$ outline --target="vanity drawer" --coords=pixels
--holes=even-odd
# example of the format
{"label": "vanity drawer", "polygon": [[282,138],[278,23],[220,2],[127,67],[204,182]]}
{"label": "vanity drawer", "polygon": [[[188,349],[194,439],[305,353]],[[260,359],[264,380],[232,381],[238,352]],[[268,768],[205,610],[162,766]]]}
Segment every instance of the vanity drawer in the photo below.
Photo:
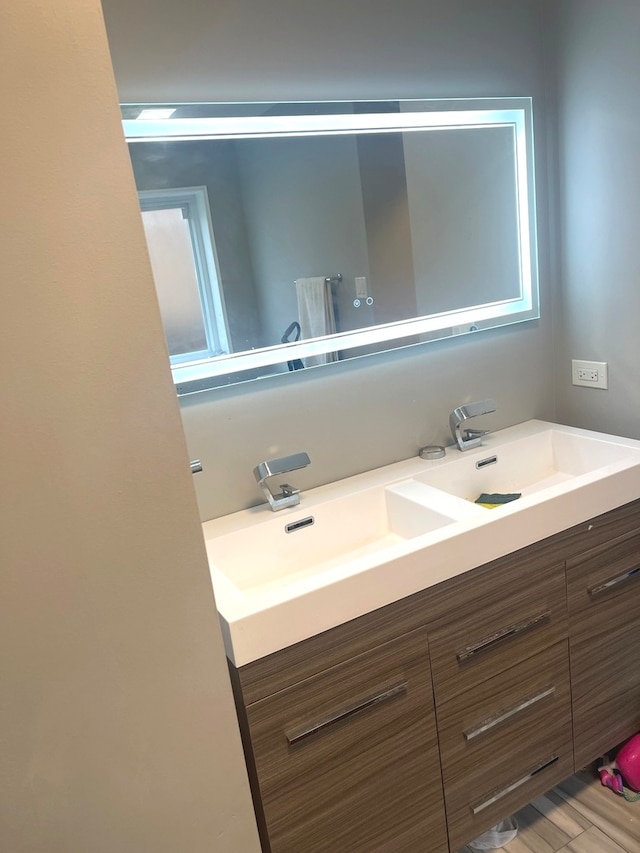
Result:
{"label": "vanity drawer", "polygon": [[582,767],[640,729],[640,668],[637,664],[635,651],[640,645],[640,534],[621,537],[567,563],[571,637],[570,646],[576,764]]}
{"label": "vanity drawer", "polygon": [[450,850],[458,850],[470,841],[515,812],[573,774],[573,756],[570,739],[559,732],[548,732],[547,736],[531,747],[524,761],[520,756],[511,758],[509,772],[499,781],[487,775],[481,788],[447,792],[446,803]]}
{"label": "vanity drawer", "polygon": [[357,853],[404,851],[430,848],[435,853],[445,853],[447,846],[426,630],[420,629],[248,706],[246,712],[268,840],[272,853],[331,853],[341,850]]}
{"label": "vanity drawer", "polygon": [[573,772],[572,732],[568,650],[565,640],[467,692],[438,707],[441,760],[451,849],[455,850]]}
{"label": "vanity drawer", "polygon": [[431,662],[436,702],[440,704],[480,684],[567,637],[566,592],[564,563],[534,566],[534,571],[525,573],[517,564],[511,572],[502,568],[494,579],[495,583],[485,590],[470,578],[467,590],[459,599],[448,615],[447,623],[430,633]]}
{"label": "vanity drawer", "polygon": [[632,605],[640,601],[640,531],[617,538],[584,554],[567,561],[568,604],[571,617],[571,629],[594,628],[600,619],[611,617],[617,618],[625,601]]}

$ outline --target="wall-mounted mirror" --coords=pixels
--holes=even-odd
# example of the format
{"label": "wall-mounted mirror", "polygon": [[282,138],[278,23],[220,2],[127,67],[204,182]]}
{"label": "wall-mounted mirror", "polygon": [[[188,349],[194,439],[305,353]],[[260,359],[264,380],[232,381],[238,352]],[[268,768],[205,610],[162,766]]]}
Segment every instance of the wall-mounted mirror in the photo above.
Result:
{"label": "wall-mounted mirror", "polygon": [[438,101],[234,104],[123,105],[122,112],[177,389],[181,393],[275,373],[293,371],[377,351],[538,318],[532,114],[530,98]]}

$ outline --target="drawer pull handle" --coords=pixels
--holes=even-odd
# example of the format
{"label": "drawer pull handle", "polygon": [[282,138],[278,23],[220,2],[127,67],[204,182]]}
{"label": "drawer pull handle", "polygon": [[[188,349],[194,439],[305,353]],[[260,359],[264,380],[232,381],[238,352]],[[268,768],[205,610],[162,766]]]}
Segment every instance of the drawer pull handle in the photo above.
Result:
{"label": "drawer pull handle", "polygon": [[588,589],[588,593],[592,598],[602,594],[640,575],[640,566],[629,571],[610,579],[607,581],[594,587]]}
{"label": "drawer pull handle", "polygon": [[551,696],[555,693],[555,687],[552,686],[540,692],[524,699],[516,705],[493,716],[485,720],[473,727],[463,732],[466,741],[470,741],[512,718],[516,715],[530,708],[542,700]]}
{"label": "drawer pull handle", "polygon": [[408,688],[407,682],[402,682],[359,700],[339,710],[316,722],[285,733],[288,743],[293,745],[317,733],[338,722],[348,718],[358,713],[406,692]]}
{"label": "drawer pull handle", "polygon": [[533,629],[549,621],[551,617],[551,611],[546,611],[528,620],[504,628],[487,638],[478,643],[468,647],[457,653],[457,659],[459,663],[463,663],[478,654],[492,649],[502,642]]}
{"label": "drawer pull handle", "polygon": [[507,795],[528,782],[536,775],[552,765],[559,760],[559,756],[555,755],[550,759],[537,765],[525,775],[512,782],[505,787],[494,792],[485,800],[476,805],[471,807],[472,815],[476,815],[485,809],[494,804]]}

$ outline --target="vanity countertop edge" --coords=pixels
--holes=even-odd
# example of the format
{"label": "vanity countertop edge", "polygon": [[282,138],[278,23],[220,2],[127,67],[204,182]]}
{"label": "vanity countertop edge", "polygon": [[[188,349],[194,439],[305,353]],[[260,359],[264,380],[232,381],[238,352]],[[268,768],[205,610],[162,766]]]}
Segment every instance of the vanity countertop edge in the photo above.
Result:
{"label": "vanity countertop edge", "polygon": [[465,458],[483,460],[504,444],[548,428],[602,439],[630,449],[628,460],[576,478],[575,483],[550,488],[538,494],[402,542],[374,557],[345,562],[344,572],[339,567],[286,584],[241,591],[216,567],[216,537],[243,529],[249,534],[258,525],[273,520],[274,514],[264,505],[202,523],[202,527],[227,657],[235,667],[239,667],[512,553],[640,498],[640,441],[534,420],[488,435],[482,446],[464,454],[449,446],[446,457],[436,462],[413,458],[307,491],[302,498],[303,508],[310,513],[324,501],[371,487],[406,481],[429,470]]}

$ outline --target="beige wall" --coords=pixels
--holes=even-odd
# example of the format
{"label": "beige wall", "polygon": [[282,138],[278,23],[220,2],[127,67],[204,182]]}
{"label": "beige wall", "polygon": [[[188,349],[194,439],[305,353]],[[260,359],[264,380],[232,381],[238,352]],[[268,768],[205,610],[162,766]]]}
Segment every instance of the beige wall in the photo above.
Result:
{"label": "beige wall", "polygon": [[491,423],[496,429],[534,416],[554,418],[551,288],[547,227],[545,69],[538,0],[411,0],[346,3],[340,0],[311,4],[288,0],[202,3],[197,0],[159,4],[150,0],[102,0],[121,101],[203,100],[324,99],[533,95],[535,102],[540,223],[542,320],[395,354],[383,355],[257,383],[252,386],[197,395],[181,404],[190,455],[201,457],[205,470],[195,479],[202,518],[224,514],[262,500],[250,470],[259,460],[303,449],[310,453],[312,465],[292,481],[303,489],[413,455],[421,444],[450,442],[447,423],[449,410],[462,402],[492,396],[499,402]]}
{"label": "beige wall", "polygon": [[[556,35],[558,56],[558,101],[560,121],[559,184],[562,202],[559,232],[562,240],[562,334],[559,339],[557,365],[558,415],[561,420],[584,427],[640,438],[640,346],[637,339],[640,322],[640,243],[637,232],[640,221],[640,3],[636,0],[567,0],[553,1],[549,29]],[[604,361],[609,363],[609,391],[571,386],[571,362],[573,358]]]}
{"label": "beige wall", "polygon": [[118,121],[117,102],[98,0],[11,0],[0,7],[0,61],[4,120],[0,143],[0,184],[2,188],[2,440],[0,444],[1,519],[0,672],[0,850],[10,853],[114,853],[222,851],[249,853],[258,847],[178,409],[172,387],[127,157]]}

